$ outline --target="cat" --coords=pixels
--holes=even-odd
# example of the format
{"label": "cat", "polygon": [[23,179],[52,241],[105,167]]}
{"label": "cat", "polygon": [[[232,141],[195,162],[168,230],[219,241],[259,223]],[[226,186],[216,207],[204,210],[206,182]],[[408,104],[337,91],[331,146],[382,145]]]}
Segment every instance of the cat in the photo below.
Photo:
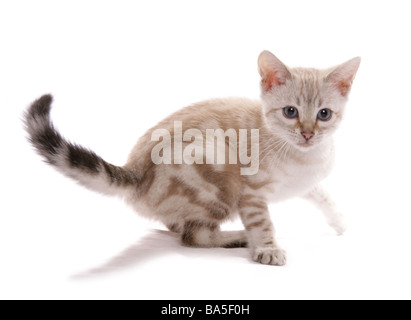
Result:
{"label": "cat", "polygon": [[[161,221],[171,231],[179,234],[183,245],[193,247],[250,247],[252,260],[264,264],[281,266],[286,264],[286,254],[275,241],[274,228],[269,215],[268,204],[294,197],[303,197],[312,201],[323,212],[328,223],[339,234],[343,234],[346,229],[344,218],[320,183],[330,172],[334,158],[333,135],[342,120],[347,99],[361,59],[357,57],[330,69],[289,68],[269,51],[263,51],[258,58],[258,69],[261,76],[261,101],[242,98],[215,99],[194,104],[174,113],[142,136],[130,153],[127,163],[121,167],[110,164],[90,150],[67,141],[54,126],[50,119],[52,95],[45,95],[32,103],[24,114],[25,127],[30,142],[47,163],[85,187],[104,194],[120,196],[141,215]],[[167,130],[170,145],[190,145],[193,137],[177,142],[175,127],[176,120],[182,127],[182,133],[192,128],[206,136],[207,129],[221,129],[225,132],[233,128],[239,136],[241,129],[246,131],[247,156],[253,150],[257,150],[258,169],[250,174],[241,174],[245,166],[242,162],[213,164],[206,161],[189,164],[183,162],[167,164],[153,161],[153,151],[162,139],[152,139],[156,130]],[[221,223],[239,216],[245,229],[240,231],[220,231]],[[251,141],[251,131],[258,129],[258,141]],[[209,151],[216,147],[206,144],[197,150]],[[229,151],[234,147],[225,140]],[[165,150],[160,150],[158,157],[164,156]]]}

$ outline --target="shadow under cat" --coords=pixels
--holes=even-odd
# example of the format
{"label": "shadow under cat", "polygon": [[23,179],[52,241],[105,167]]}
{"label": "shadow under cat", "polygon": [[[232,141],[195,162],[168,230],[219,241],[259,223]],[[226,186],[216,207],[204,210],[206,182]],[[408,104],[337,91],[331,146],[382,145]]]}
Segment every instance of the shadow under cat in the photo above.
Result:
{"label": "shadow under cat", "polygon": [[251,259],[246,248],[194,248],[181,246],[180,237],[177,233],[161,230],[153,230],[146,235],[141,239],[102,264],[90,269],[71,276],[71,279],[76,280],[106,275],[132,268],[156,258],[164,256],[168,254],[177,253],[184,256],[195,257],[201,256],[205,257],[209,256],[226,258],[231,257],[243,258],[250,261]]}

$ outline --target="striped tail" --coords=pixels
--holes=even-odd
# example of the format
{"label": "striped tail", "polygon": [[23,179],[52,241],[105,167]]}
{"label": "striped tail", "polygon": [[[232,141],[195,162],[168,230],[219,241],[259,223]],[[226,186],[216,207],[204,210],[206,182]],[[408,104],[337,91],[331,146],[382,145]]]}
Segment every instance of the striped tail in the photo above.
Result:
{"label": "striped tail", "polygon": [[50,118],[51,103],[53,99],[51,95],[44,95],[32,103],[24,115],[25,128],[29,135],[29,140],[36,150],[45,160],[48,163],[65,175],[75,180],[82,185],[94,191],[110,195],[122,195],[130,187],[138,187],[141,183],[140,179],[135,173],[130,170],[110,164],[105,161],[92,151],[78,145],[68,142],[55,128]]}

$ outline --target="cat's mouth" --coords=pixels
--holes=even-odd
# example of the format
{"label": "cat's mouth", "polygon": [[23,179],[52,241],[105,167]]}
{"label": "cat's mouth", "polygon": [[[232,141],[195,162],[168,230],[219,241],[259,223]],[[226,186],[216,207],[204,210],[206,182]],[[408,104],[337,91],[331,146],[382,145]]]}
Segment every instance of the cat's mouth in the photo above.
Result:
{"label": "cat's mouth", "polygon": [[310,150],[314,148],[320,144],[322,140],[322,137],[315,135],[313,135],[309,137],[307,137],[301,134],[297,134],[296,132],[291,132],[291,135],[287,137],[288,142],[298,150],[301,151],[305,152]]}
{"label": "cat's mouth", "polygon": [[298,148],[297,149],[303,150],[301,151],[306,151],[314,147],[316,144],[315,142],[310,140],[309,141],[305,141],[299,141],[294,145]]}

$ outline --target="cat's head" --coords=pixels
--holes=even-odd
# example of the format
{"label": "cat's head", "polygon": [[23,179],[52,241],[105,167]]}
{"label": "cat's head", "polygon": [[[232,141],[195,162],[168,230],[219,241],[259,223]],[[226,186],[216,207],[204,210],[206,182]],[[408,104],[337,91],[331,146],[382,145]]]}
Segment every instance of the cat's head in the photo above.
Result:
{"label": "cat's head", "polygon": [[259,71],[262,78],[261,83],[263,106],[268,125],[275,135],[280,137],[299,150],[306,151],[327,141],[340,124],[350,89],[361,60],[359,56],[336,67],[325,70],[302,68],[287,68],[281,61],[268,51],[264,51],[260,54],[258,62]]}

